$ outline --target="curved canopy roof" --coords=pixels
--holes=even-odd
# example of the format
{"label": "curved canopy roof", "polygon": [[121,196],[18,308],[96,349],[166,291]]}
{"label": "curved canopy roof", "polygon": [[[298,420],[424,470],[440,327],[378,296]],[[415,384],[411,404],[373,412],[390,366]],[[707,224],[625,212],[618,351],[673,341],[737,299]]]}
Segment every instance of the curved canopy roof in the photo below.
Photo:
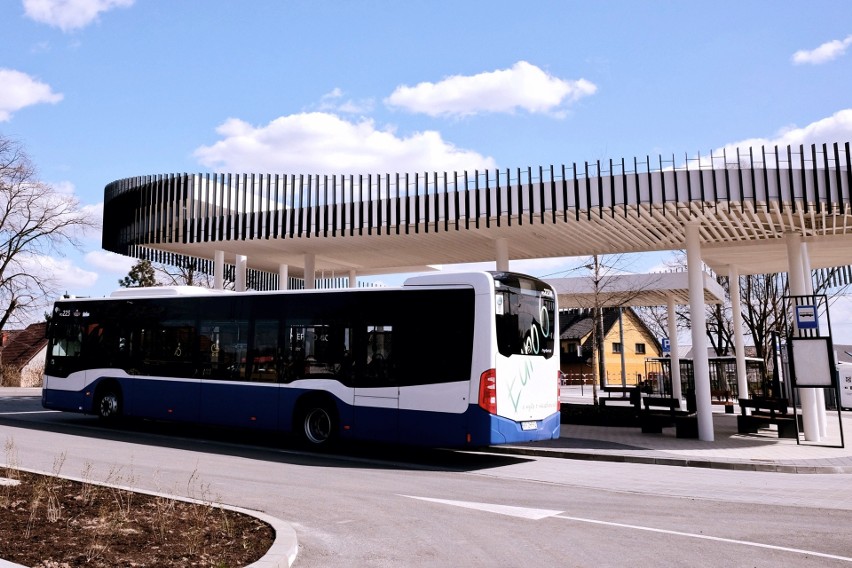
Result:
{"label": "curved canopy roof", "polygon": [[316,272],[329,276],[354,271],[359,275],[420,270],[434,264],[494,261],[498,243],[503,243],[511,260],[684,249],[686,224],[699,223],[703,261],[722,274],[733,264],[744,274],[786,271],[785,233],[797,232],[808,245],[812,268],[849,265],[852,242],[852,171],[849,142],[802,147],[768,148],[683,161],[639,159],[475,172],[362,175],[219,174],[172,174],[135,177],[115,181],[105,187],[103,248],[114,252],[177,264],[195,259],[201,269],[211,271],[215,251],[247,256],[248,268],[270,275],[270,288],[281,264],[288,265],[290,275],[300,275],[307,255],[314,255]]}

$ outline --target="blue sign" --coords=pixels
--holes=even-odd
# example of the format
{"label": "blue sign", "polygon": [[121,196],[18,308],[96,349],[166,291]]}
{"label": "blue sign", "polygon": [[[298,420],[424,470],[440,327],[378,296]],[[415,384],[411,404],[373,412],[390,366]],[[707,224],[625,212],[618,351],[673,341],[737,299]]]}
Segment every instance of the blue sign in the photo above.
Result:
{"label": "blue sign", "polygon": [[665,353],[670,353],[671,350],[670,341],[668,338],[662,338],[660,342],[662,347],[662,352]]}
{"label": "blue sign", "polygon": [[798,329],[818,329],[817,313],[816,306],[812,305],[800,305],[796,307],[796,324]]}

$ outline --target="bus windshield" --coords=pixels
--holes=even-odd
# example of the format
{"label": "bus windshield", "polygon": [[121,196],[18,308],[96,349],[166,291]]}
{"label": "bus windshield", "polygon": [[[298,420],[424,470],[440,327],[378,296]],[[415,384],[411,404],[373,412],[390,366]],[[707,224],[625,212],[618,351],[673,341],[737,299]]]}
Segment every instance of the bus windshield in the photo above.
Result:
{"label": "bus windshield", "polygon": [[549,358],[554,355],[555,294],[552,289],[545,283],[512,273],[494,273],[495,285],[495,307],[498,349],[502,355],[508,357],[512,355],[533,355]]}

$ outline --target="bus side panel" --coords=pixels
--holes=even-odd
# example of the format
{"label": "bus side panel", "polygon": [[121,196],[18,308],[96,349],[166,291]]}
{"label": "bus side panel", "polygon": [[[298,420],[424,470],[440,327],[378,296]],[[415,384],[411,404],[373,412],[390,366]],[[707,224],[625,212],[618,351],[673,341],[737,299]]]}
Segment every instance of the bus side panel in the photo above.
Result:
{"label": "bus side panel", "polygon": [[467,432],[467,420],[465,416],[469,403],[470,381],[409,386],[400,389],[399,440],[406,443],[459,446],[465,443]]}
{"label": "bus side panel", "polygon": [[[125,403],[125,415],[161,420],[171,420],[188,422],[197,421],[199,417],[200,380],[194,379],[184,379],[145,377],[137,377],[132,380],[132,385],[129,391],[124,393]],[[123,386],[128,381],[122,381]]]}
{"label": "bus side panel", "polygon": [[42,395],[42,406],[47,409],[87,413],[91,411],[92,403],[91,396],[85,395],[89,390],[85,381],[85,371],[71,374],[67,377],[44,376]]}
{"label": "bus side panel", "polygon": [[399,414],[400,430],[400,440],[406,444],[439,447],[462,447],[466,445],[468,430],[467,425],[468,421],[465,413],[453,413],[401,410]]}
{"label": "bus side panel", "polygon": [[223,426],[232,426],[240,428],[275,430],[279,428],[278,406],[279,388],[277,384],[257,384],[220,381],[202,381],[200,389],[201,393],[200,419],[201,423]]}
{"label": "bus side panel", "polygon": [[396,399],[384,398],[375,398],[369,401],[360,400],[356,397],[357,404],[354,408],[354,423],[352,427],[352,438],[360,440],[395,443],[400,441],[398,423],[399,412]]}

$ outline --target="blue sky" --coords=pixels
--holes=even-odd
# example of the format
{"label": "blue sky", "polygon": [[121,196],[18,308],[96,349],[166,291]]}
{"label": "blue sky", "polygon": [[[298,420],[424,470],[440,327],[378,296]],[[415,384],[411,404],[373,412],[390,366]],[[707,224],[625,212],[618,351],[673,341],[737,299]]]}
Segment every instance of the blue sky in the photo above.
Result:
{"label": "blue sky", "polygon": [[[23,142],[43,180],[74,194],[99,220],[104,185],[115,179],[146,174],[206,171],[249,171],[297,173],[422,171],[547,165],[648,155],[683,156],[746,143],[776,144],[845,141],[852,139],[852,4],[848,0],[799,2],[716,1],[711,4],[685,1],[523,2],[488,1],[318,2],[187,0],[7,0],[0,5],[0,133]],[[90,234],[82,249],[43,263],[65,276],[64,287],[75,294],[100,295],[112,290],[134,261],[101,251],[99,234]],[[559,271],[558,262],[519,266],[539,276]]]}

